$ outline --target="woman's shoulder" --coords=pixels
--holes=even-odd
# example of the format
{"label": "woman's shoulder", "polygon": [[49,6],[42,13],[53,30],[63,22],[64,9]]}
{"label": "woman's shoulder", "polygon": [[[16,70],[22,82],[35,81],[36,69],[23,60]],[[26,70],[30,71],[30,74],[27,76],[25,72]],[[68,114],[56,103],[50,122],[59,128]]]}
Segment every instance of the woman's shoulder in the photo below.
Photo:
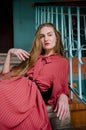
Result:
{"label": "woman's shoulder", "polygon": [[52,67],[53,65],[54,70],[59,71],[59,70],[63,70],[63,68],[67,67],[68,69],[69,65],[69,62],[67,58],[62,56],[56,56],[55,60],[52,62]]}
{"label": "woman's shoulder", "polygon": [[60,55],[56,55],[55,58],[56,62],[59,62],[57,61],[62,62],[67,62],[68,63],[69,62],[68,58],[65,57]]}

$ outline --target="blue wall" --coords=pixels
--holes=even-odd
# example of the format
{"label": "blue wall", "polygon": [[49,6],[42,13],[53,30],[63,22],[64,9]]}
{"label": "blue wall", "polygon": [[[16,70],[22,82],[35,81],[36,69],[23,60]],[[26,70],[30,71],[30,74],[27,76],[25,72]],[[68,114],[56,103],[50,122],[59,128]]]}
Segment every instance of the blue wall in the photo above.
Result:
{"label": "blue wall", "polygon": [[13,25],[14,31],[13,29],[14,35],[14,47],[18,48],[22,48],[26,50],[29,50],[30,47],[34,36],[35,28],[35,15],[34,8],[32,8],[29,6],[30,0],[14,0],[13,5]]}
{"label": "blue wall", "polygon": [[[30,49],[31,45],[32,42],[34,37],[35,31],[35,12],[34,7],[30,7],[30,4],[34,2],[42,2],[47,1],[45,0],[13,0],[13,25],[14,41],[14,47],[16,48],[20,48],[24,49],[28,51]],[[48,1],[50,0],[47,0]]]}

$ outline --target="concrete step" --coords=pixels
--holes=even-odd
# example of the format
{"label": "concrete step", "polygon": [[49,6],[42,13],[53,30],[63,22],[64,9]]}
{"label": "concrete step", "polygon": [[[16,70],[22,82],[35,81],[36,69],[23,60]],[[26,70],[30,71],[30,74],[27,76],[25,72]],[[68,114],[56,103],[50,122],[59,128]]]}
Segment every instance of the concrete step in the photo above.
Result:
{"label": "concrete step", "polygon": [[[5,53],[0,53],[0,71],[1,71],[6,58],[7,54]],[[11,66],[14,66],[20,63],[19,59],[15,56],[12,56],[11,61]]]}
{"label": "concrete step", "polygon": [[76,101],[75,103],[75,101],[71,103],[70,106],[70,111],[71,121],[71,125],[74,127],[78,127],[81,126],[79,127],[86,126],[86,107],[83,103],[79,102]]}
{"label": "concrete step", "polygon": [[86,130],[86,126],[78,126],[80,127],[75,127],[65,128],[59,129],[59,128],[55,130]]}

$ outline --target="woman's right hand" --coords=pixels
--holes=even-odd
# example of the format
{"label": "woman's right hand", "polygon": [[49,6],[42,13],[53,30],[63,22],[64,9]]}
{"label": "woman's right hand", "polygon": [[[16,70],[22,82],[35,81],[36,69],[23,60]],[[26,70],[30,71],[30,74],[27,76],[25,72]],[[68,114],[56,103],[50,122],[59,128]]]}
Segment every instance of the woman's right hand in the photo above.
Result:
{"label": "woman's right hand", "polygon": [[26,51],[22,49],[14,48],[12,48],[8,51],[8,55],[11,55],[9,56],[13,55],[17,56],[19,60],[24,61],[31,56],[30,55],[27,51]]}
{"label": "woman's right hand", "polygon": [[24,61],[31,56],[30,55],[27,51],[26,51],[22,49],[13,48],[9,50],[7,54],[7,56],[2,69],[2,73],[8,73],[10,71],[10,67],[11,57],[13,55],[17,56],[19,60]]}

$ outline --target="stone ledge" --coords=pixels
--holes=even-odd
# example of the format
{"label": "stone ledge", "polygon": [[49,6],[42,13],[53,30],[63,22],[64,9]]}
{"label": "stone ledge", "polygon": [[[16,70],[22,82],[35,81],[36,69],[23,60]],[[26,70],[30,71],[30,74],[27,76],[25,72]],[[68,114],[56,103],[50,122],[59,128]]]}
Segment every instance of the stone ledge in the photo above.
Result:
{"label": "stone ledge", "polygon": [[[2,68],[6,58],[7,54],[8,53],[0,53],[0,73],[2,70]],[[20,63],[19,59],[15,56],[12,56],[11,61],[11,66],[14,66]]]}
{"label": "stone ledge", "polygon": [[[0,65],[3,65],[7,55],[6,53],[0,53]],[[16,64],[20,63],[19,59],[15,56],[12,56],[11,60],[11,64]]]}

